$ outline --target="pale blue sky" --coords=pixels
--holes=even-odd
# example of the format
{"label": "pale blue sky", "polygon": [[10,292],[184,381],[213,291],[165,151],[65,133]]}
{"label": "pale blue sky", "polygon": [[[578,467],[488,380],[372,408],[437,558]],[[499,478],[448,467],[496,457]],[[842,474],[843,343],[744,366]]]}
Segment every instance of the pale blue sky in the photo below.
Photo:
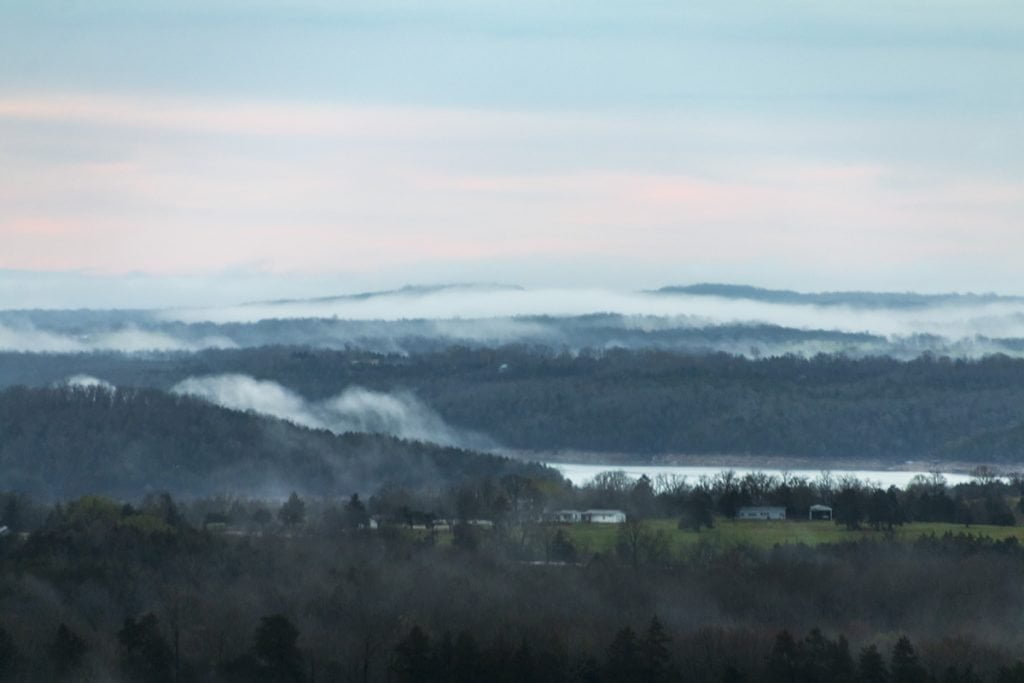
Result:
{"label": "pale blue sky", "polygon": [[619,109],[689,107],[716,110],[747,106],[759,110],[828,114],[947,109],[946,115],[1006,111],[1022,104],[1020,61],[1024,13],[1016,2],[665,2],[513,2],[344,2],[122,1],[6,2],[0,3],[5,19],[0,28],[6,58],[0,72],[4,87],[15,89],[88,89],[344,101],[520,108],[607,107]]}
{"label": "pale blue sky", "polygon": [[428,281],[498,280],[535,284],[634,287],[711,278],[812,289],[1022,290],[1016,281],[1024,243],[1024,15],[1020,2],[563,2],[257,2],[236,0],[0,1],[0,265],[10,271],[134,272],[223,283],[233,272],[352,289]]}

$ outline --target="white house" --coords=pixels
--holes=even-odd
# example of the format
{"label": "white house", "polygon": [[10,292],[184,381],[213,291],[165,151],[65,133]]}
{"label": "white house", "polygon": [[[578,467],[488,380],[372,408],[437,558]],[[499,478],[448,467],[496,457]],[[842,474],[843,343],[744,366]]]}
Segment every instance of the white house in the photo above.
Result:
{"label": "white house", "polygon": [[596,509],[583,511],[581,514],[582,522],[588,523],[620,524],[626,522],[626,515],[623,511],[617,510],[599,510]]}
{"label": "white house", "polygon": [[785,507],[777,506],[751,506],[739,508],[735,518],[743,520],[782,520],[786,519],[786,511]]}
{"label": "white house", "polygon": [[580,523],[582,520],[582,513],[577,510],[565,509],[567,510],[558,510],[550,513],[549,517],[550,521],[557,523],[567,523],[571,524]]}

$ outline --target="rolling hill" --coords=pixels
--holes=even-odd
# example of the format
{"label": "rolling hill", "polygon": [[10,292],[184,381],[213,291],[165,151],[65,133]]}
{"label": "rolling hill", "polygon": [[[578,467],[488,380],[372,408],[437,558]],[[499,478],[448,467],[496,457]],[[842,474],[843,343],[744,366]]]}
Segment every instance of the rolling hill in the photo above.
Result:
{"label": "rolling hill", "polygon": [[371,493],[384,484],[440,488],[470,480],[514,474],[540,478],[559,479],[555,470],[496,456],[379,435],[349,433],[340,435],[302,428],[281,420],[221,408],[192,397],[175,396],[153,389],[112,389],[97,386],[34,389],[17,387],[0,392],[0,490],[16,490],[60,500],[92,492],[131,499],[153,491],[167,491],[178,497],[231,493],[242,495],[281,496],[293,490],[312,495],[347,495],[354,492]]}

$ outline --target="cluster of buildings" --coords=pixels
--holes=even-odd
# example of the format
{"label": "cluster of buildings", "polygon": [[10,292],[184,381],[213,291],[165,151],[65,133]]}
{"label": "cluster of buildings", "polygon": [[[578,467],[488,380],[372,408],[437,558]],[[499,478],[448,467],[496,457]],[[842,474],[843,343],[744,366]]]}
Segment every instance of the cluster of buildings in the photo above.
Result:
{"label": "cluster of buildings", "polygon": [[[736,514],[736,519],[741,520],[786,520],[786,508],[781,506],[747,506],[739,508]],[[808,519],[812,521],[819,520],[824,520],[828,521],[832,520],[832,508],[824,505],[813,505],[809,507]]]}
{"label": "cluster of buildings", "polygon": [[[567,524],[591,523],[608,524],[620,524],[626,522],[626,513],[620,510],[604,509],[579,510],[566,509],[554,511],[546,515],[546,521]],[[739,520],[785,520],[787,516],[785,506],[746,506],[738,509],[735,518]],[[832,520],[832,508],[824,505],[812,505],[809,509],[808,520]]]}

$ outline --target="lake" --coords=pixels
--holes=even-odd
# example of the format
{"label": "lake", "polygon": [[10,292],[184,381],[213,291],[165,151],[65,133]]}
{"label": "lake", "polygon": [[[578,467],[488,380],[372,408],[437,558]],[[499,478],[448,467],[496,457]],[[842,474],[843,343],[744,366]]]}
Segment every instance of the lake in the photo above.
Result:
{"label": "lake", "polygon": [[[576,486],[584,484],[601,472],[614,471],[623,471],[629,476],[635,479],[645,474],[652,480],[662,474],[685,476],[690,483],[696,483],[700,477],[713,477],[724,470],[731,470],[741,477],[748,473],[759,472],[779,477],[784,473],[814,481],[826,471],[835,479],[845,476],[853,476],[862,481],[885,488],[894,485],[903,489],[916,475],[930,475],[927,471],[830,470],[753,468],[716,466],[604,465],[562,463],[545,463],[559,471]],[[971,481],[972,477],[968,474],[956,473],[942,473],[950,486]]]}

